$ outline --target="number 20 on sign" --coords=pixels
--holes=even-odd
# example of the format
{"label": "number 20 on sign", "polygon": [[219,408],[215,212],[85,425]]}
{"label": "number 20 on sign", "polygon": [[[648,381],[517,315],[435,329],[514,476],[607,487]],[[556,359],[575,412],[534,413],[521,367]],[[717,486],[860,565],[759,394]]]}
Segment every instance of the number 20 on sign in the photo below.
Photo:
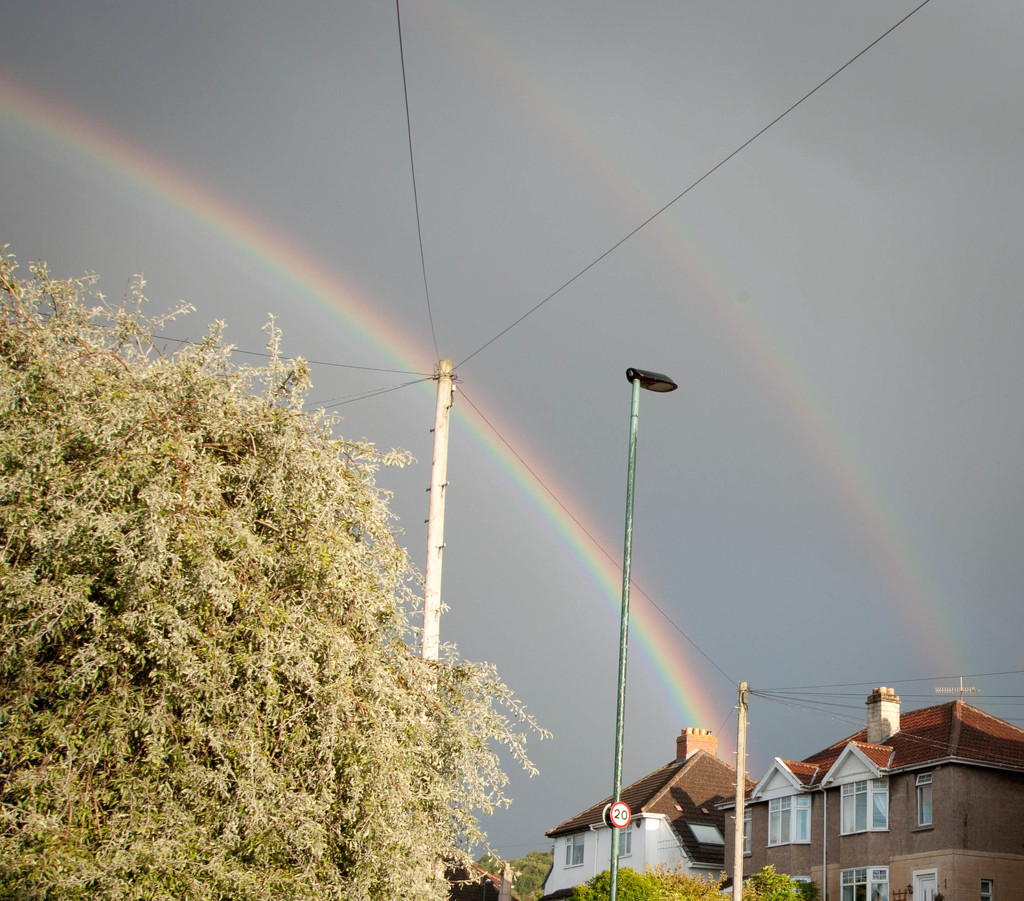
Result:
{"label": "number 20 on sign", "polygon": [[628,826],[631,821],[631,811],[629,807],[626,803],[620,801],[611,805],[609,816],[610,824],[614,827],[622,829]]}

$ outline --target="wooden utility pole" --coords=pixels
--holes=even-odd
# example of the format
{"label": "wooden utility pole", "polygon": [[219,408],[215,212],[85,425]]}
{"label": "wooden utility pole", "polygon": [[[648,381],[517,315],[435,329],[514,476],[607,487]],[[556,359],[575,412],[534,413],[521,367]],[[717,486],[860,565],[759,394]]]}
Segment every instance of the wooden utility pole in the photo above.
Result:
{"label": "wooden utility pole", "polygon": [[739,682],[738,722],[736,768],[733,879],[733,901],[741,901],[743,884],[744,830],[745,820],[745,793],[746,719],[748,695],[748,687],[746,682]]}
{"label": "wooden utility pole", "polygon": [[423,659],[436,661],[439,656],[439,625],[440,621],[442,560],[444,545],[444,524],[445,494],[447,486],[447,457],[450,415],[453,387],[452,364],[450,360],[440,360],[437,369],[438,392],[436,404],[429,504],[427,526],[427,546],[424,595],[424,612],[421,655]]}

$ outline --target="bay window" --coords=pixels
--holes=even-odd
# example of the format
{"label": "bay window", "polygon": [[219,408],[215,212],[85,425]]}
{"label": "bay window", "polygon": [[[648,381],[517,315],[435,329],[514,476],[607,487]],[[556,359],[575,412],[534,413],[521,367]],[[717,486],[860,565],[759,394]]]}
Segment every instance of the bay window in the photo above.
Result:
{"label": "bay window", "polygon": [[888,829],[888,785],[885,779],[861,780],[860,781],[843,785],[841,791],[841,833],[846,834],[867,831],[883,831]]}
{"label": "bay window", "polygon": [[810,841],[810,797],[806,795],[796,795],[769,800],[769,819],[768,846],[793,843],[804,843]]}

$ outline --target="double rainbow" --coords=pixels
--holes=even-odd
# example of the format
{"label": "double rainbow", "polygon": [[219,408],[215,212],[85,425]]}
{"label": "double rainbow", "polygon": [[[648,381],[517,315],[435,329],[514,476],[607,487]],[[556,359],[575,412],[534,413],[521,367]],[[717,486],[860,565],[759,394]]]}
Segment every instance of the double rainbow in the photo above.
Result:
{"label": "double rainbow", "polygon": [[[120,180],[179,211],[204,230],[272,272],[283,275],[313,303],[323,306],[400,369],[429,372],[435,367],[426,345],[405,333],[400,325],[377,311],[380,307],[332,268],[306,252],[290,238],[236,202],[146,148],[43,95],[0,75],[0,119],[45,145],[60,145]],[[686,259],[689,277],[698,276],[704,284],[703,296],[722,300],[713,310],[790,411],[806,439],[838,485],[895,589],[894,594],[904,600],[900,611],[924,645],[948,652],[958,646],[943,631],[940,595],[929,582],[894,512],[875,491],[867,470],[846,448],[838,421],[827,413],[825,401],[749,309],[733,300],[734,294],[699,251],[697,242],[676,224],[660,230],[675,260]],[[593,585],[610,614],[618,618],[621,572],[604,551],[620,545],[588,525],[584,530],[555,497],[568,497],[556,474],[532,461],[535,478],[487,425],[474,416],[462,423],[474,442],[515,485]],[[632,635],[685,724],[709,728],[722,722],[723,712],[714,692],[708,692],[680,645],[655,609],[644,603],[633,604]],[[625,185],[619,176],[620,199],[634,209],[658,207],[645,196],[639,179]],[[596,148],[601,144],[582,145],[575,131],[576,150],[595,170],[609,172],[609,162]],[[488,410],[485,416],[504,435],[514,432]],[[564,121],[572,105],[562,104],[560,121]],[[523,70],[524,83],[534,76]],[[546,106],[556,102],[544,95]]]}

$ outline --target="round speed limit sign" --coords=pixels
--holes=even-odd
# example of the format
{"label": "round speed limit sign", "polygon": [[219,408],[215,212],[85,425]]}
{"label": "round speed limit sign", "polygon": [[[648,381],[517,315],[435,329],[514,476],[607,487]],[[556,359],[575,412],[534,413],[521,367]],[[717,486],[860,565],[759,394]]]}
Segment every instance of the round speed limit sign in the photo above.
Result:
{"label": "round speed limit sign", "polygon": [[609,817],[612,826],[621,829],[627,827],[631,821],[631,811],[629,807],[626,803],[619,801],[610,806]]}

